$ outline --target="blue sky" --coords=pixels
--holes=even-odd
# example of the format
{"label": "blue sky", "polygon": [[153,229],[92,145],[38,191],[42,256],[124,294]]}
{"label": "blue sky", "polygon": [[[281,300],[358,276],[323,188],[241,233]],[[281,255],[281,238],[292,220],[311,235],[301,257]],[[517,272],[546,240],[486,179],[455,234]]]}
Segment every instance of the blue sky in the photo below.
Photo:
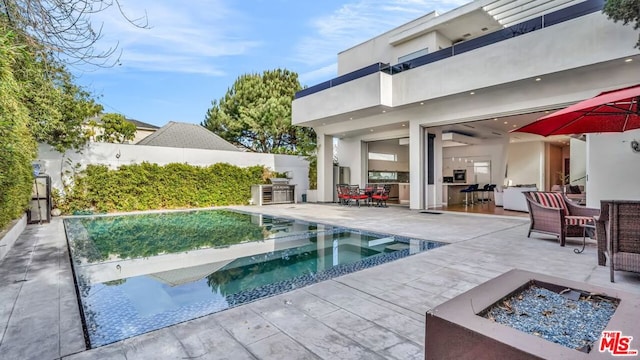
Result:
{"label": "blue sky", "polygon": [[118,45],[121,65],[105,68],[85,67],[69,69],[77,76],[77,82],[95,94],[107,112],[116,112],[131,118],[159,126],[171,121],[201,123],[212,100],[221,98],[239,75],[284,67],[299,74],[302,85],[311,86],[336,76],[337,53],[433,10],[442,13],[468,2],[467,0],[353,0],[349,1],[327,0],[316,1],[302,0],[247,0],[243,1],[219,0],[121,0],[124,12],[132,19],[147,15],[150,28],[140,29],[127,23],[113,7],[93,18],[95,28],[102,25],[103,36],[98,45],[104,49]]}

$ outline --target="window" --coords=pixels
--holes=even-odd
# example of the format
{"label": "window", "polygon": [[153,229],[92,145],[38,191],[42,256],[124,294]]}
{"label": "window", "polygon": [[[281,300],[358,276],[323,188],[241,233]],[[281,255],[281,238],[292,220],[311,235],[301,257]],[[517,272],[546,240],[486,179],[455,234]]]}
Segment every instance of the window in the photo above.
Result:
{"label": "window", "polygon": [[424,48],[415,52],[402,56],[398,58],[398,63],[402,63],[419,57],[428,54],[428,48]]}
{"label": "window", "polygon": [[368,155],[369,160],[374,160],[389,161],[396,162],[397,160],[397,154],[377,153],[373,152],[369,152]]}
{"label": "window", "polygon": [[370,171],[369,170],[368,175],[369,180],[397,180],[398,178],[398,173],[396,172],[384,172],[374,171]]}

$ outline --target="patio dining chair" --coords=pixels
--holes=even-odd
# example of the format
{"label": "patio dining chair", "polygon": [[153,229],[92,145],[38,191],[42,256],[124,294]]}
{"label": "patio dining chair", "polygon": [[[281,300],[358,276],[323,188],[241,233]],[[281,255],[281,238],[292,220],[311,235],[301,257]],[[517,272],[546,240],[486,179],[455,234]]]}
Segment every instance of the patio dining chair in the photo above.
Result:
{"label": "patio dining chair", "polygon": [[640,273],[640,221],[640,201],[608,200],[601,200],[601,207],[600,216],[596,217],[596,229],[598,245],[599,265],[605,265],[600,257],[602,252],[607,252],[610,270],[610,281],[614,283],[614,271],[617,270]]}
{"label": "patio dining chair", "polygon": [[350,185],[349,188],[349,201],[348,203],[350,206],[352,201],[360,207],[360,205],[362,201],[366,203],[368,205],[369,194],[366,193],[364,189],[360,189],[359,185]]}
{"label": "patio dining chair", "polygon": [[349,190],[349,185],[345,184],[337,184],[336,187],[338,202],[341,205],[347,205],[350,199]]}
{"label": "patio dining chair", "polygon": [[378,186],[374,192],[371,197],[373,202],[375,200],[377,208],[378,207],[387,207],[387,200],[389,199],[389,195],[391,186],[389,185],[381,185],[383,186]]}
{"label": "patio dining chair", "polygon": [[530,217],[530,227],[527,237],[530,237],[531,233],[535,232],[557,236],[561,246],[564,247],[566,242],[566,237],[582,237],[584,234],[584,225],[593,222],[595,216],[599,215],[601,209],[588,208],[578,205],[566,198],[563,193],[536,191],[528,191],[523,193],[526,199]]}

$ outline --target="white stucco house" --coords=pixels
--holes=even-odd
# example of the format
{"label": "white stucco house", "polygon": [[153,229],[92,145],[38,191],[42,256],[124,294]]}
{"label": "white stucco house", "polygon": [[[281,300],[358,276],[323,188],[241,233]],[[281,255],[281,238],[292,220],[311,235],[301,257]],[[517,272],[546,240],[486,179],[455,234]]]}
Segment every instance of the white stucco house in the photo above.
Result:
{"label": "white stucco house", "polygon": [[[510,131],[546,114],[606,91],[640,83],[640,52],[634,46],[638,36],[637,30],[609,20],[602,12],[604,0],[570,1],[477,0],[443,14],[430,13],[338,54],[338,73],[336,78],[300,91],[293,102],[292,122],[296,125],[313,127],[318,135],[318,201],[332,201],[334,190],[333,142],[336,138],[339,166],[349,167],[350,183],[363,186],[374,179],[385,178],[404,183],[406,201],[412,209],[427,209],[453,201],[449,189],[453,177],[462,183],[529,184],[548,190],[564,175],[569,175],[571,183],[586,186],[587,206],[598,207],[601,199],[640,199],[640,155],[630,150],[629,141],[640,138],[640,131],[550,138]],[[467,178],[455,178],[463,172]]]}

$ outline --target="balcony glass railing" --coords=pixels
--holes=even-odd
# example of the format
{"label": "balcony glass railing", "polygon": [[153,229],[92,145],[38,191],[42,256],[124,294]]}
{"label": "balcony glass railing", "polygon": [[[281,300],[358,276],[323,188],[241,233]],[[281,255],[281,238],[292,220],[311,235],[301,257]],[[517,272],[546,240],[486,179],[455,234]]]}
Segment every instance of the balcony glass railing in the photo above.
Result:
{"label": "balcony glass railing", "polygon": [[548,27],[602,10],[605,0],[589,0],[549,13],[500,30],[466,41],[455,44],[450,47],[394,65],[382,63],[376,63],[341,76],[304,89],[295,94],[296,99],[381,71],[391,75],[431,63],[499,42]]}

